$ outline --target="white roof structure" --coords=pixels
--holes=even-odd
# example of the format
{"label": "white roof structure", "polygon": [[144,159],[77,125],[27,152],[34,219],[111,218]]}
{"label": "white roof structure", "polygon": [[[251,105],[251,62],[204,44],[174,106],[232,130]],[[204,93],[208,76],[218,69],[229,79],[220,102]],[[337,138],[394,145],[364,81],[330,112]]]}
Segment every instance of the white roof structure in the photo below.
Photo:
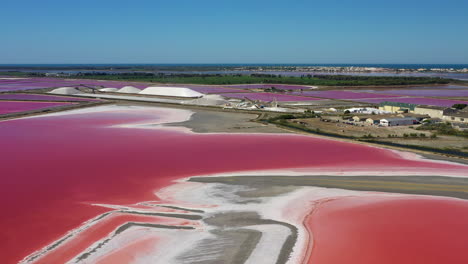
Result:
{"label": "white roof structure", "polygon": [[375,114],[388,114],[392,112],[390,112],[374,108],[369,107],[365,107],[363,108],[352,108],[346,109],[343,111],[348,111],[351,113],[355,113],[370,114],[374,113]]}
{"label": "white roof structure", "polygon": [[178,97],[193,98],[199,98],[203,96],[204,94],[198,92],[188,88],[178,87],[167,87],[163,86],[161,87],[149,87],[141,91],[139,94],[153,95],[160,96]]}
{"label": "white roof structure", "polygon": [[141,92],[141,90],[135,87],[131,86],[126,86],[114,92],[123,93],[137,93]]}
{"label": "white roof structure", "polygon": [[53,94],[66,95],[79,94],[84,93],[79,90],[73,87],[60,87],[62,88],[57,88],[47,93]]}
{"label": "white roof structure", "polygon": [[103,89],[99,89],[99,91],[104,92],[116,92],[120,89],[116,88],[101,88]]}

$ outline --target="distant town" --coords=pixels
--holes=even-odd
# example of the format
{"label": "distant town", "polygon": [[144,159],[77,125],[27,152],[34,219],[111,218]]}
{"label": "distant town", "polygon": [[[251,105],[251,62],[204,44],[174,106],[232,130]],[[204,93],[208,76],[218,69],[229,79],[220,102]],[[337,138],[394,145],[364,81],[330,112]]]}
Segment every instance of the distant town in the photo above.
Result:
{"label": "distant town", "polygon": [[351,66],[347,67],[327,66],[261,66],[257,67],[247,66],[237,67],[232,70],[241,71],[251,70],[260,71],[286,71],[309,72],[323,72],[346,73],[367,73],[378,72],[382,73],[386,72],[393,73],[431,73],[429,72],[438,73],[468,73],[468,68],[460,68],[462,69],[454,68],[416,68],[418,69],[410,68],[395,68],[373,67],[369,67]]}

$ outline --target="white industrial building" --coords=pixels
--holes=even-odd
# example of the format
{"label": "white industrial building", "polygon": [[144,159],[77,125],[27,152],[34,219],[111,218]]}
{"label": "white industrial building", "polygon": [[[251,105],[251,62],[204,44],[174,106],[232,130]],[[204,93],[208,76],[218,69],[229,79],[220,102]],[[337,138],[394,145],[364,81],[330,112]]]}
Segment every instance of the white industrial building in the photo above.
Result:
{"label": "white industrial building", "polygon": [[344,109],[345,113],[347,111],[349,111],[349,113],[369,114],[387,114],[392,112],[385,111],[375,108],[365,107],[361,107],[363,108],[354,108]]}
{"label": "white industrial building", "polygon": [[433,118],[442,118],[447,108],[446,107],[434,106],[433,106],[420,105],[416,106],[413,112],[417,114],[426,114]]}
{"label": "white industrial building", "polygon": [[449,122],[454,123],[468,123],[468,110],[464,110],[453,110],[452,112],[444,114],[442,119]]}
{"label": "white industrial building", "polygon": [[380,125],[385,126],[400,126],[417,124],[417,119],[413,117],[402,117],[400,118],[388,118],[380,119]]}

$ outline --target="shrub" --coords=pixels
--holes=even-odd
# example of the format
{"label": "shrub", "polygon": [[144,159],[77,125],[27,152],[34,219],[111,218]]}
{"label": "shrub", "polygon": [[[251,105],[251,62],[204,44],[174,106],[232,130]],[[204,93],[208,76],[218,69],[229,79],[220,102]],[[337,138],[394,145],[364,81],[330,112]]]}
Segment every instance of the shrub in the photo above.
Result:
{"label": "shrub", "polygon": [[459,109],[459,110],[463,109],[468,105],[466,104],[454,104],[452,107],[452,108]]}

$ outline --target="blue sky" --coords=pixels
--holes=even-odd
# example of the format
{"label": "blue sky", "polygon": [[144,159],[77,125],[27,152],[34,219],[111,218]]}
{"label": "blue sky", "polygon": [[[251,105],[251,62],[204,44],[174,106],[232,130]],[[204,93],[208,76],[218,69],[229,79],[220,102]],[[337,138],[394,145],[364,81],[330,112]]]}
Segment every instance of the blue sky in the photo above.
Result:
{"label": "blue sky", "polygon": [[399,0],[309,1],[290,0],[286,1],[238,0],[234,1],[210,0],[183,0],[175,1],[144,0],[124,1],[118,0],[42,1],[31,0],[27,1],[4,1],[1,6],[0,64],[13,63],[468,63],[468,1]]}

